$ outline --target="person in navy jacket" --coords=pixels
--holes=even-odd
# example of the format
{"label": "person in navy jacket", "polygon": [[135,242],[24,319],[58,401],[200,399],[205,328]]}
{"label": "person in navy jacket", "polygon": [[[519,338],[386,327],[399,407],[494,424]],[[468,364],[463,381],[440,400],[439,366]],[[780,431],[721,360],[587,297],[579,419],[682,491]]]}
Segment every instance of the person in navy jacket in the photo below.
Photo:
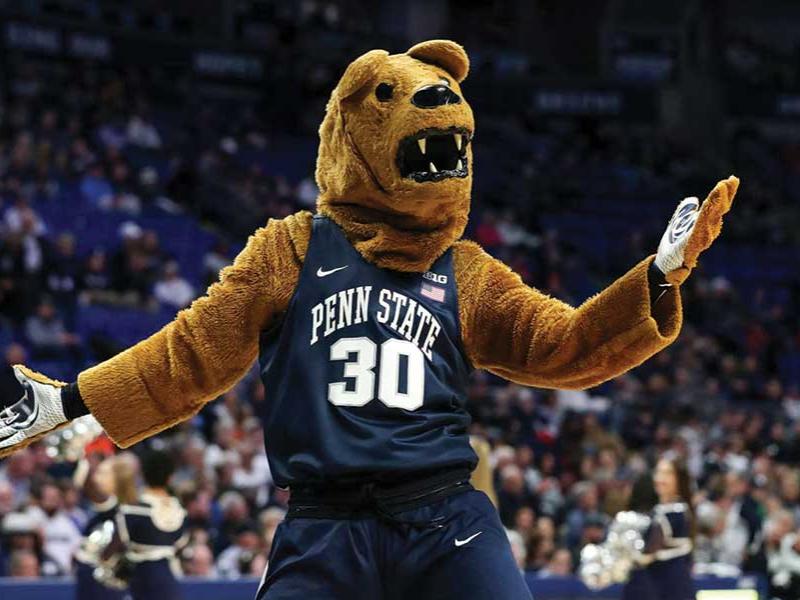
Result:
{"label": "person in navy jacket", "polygon": [[691,479],[684,464],[673,459],[663,458],[657,463],[652,482],[659,502],[650,511],[651,523],[644,536],[645,546],[639,566],[631,572],[630,578],[623,591],[622,600],[694,600],[695,592],[691,574],[694,524],[691,500]]}
{"label": "person in navy jacket", "polygon": [[116,515],[114,539],[104,554],[104,560],[112,562],[116,577],[129,581],[129,589],[133,600],[184,600],[176,577],[181,573],[176,553],[188,540],[186,529],[186,512],[176,498],[170,495],[167,486],[174,470],[174,463],[167,453],[152,451],[142,459],[142,474],[146,487],[135,503],[121,504]]}
{"label": "person in navy jacket", "polygon": [[121,600],[126,597],[124,590],[113,588],[98,580],[94,574],[100,558],[103,530],[112,526],[120,505],[135,502],[137,497],[136,480],[138,470],[134,458],[123,455],[114,456],[98,462],[98,455],[90,455],[80,463],[76,475],[76,481],[91,502],[93,514],[85,528],[83,541],[75,557],[76,591],[75,596],[76,600]]}

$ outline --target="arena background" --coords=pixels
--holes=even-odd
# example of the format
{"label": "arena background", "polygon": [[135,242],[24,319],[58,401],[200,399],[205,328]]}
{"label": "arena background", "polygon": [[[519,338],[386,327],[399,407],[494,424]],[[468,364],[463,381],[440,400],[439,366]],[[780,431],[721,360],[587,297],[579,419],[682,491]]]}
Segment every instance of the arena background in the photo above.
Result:
{"label": "arena background", "polygon": [[[578,304],[655,249],[664,224],[682,196],[704,194],[716,180],[734,172],[744,182],[723,235],[684,288],[686,326],[678,342],[635,371],[587,392],[546,391],[511,385],[478,372],[469,391],[474,433],[490,441],[499,511],[537,598],[615,598],[615,588],[593,596],[573,576],[581,546],[602,539],[611,515],[623,508],[632,480],[668,449],[687,459],[696,482],[696,569],[704,587],[766,588],[778,557],[797,533],[800,491],[800,352],[798,262],[800,255],[800,137],[800,4],[791,1],[611,0],[422,1],[0,0],[0,297],[1,399],[20,394],[9,365],[20,361],[64,380],[158,329],[211,282],[259,224],[314,205],[313,165],[324,102],[346,64],[368,48],[401,51],[422,38],[447,37],[465,45],[473,62],[464,90],[477,116],[475,185],[469,235],[512,266],[531,286]],[[193,598],[251,598],[287,499],[271,483],[254,414],[265,393],[256,377],[249,377],[191,421],[150,442],[173,452],[180,464],[173,487],[188,509],[194,534],[182,559]],[[27,577],[0,579],[0,598],[69,598],[68,562],[87,516],[85,500],[70,482],[71,467],[39,444],[0,463],[0,518],[34,514],[46,488],[60,505],[57,525],[41,523],[41,553],[13,559],[0,548],[1,574]]]}

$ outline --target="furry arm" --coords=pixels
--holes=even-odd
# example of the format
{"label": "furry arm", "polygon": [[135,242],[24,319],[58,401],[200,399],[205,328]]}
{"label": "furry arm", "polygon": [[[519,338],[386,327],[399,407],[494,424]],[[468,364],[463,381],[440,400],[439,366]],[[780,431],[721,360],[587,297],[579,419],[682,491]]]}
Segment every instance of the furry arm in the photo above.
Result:
{"label": "furry arm", "polygon": [[587,388],[619,375],[636,366],[674,341],[680,330],[682,319],[679,289],[673,285],[652,306],[647,272],[653,257],[644,260],[602,292],[575,308],[525,285],[516,273],[472,242],[462,241],[455,245],[455,271],[459,300],[460,319],[465,350],[473,365],[520,384],[554,388]]}
{"label": "furry arm", "polygon": [[286,308],[295,288],[310,236],[311,213],[298,213],[281,220],[273,220],[253,234],[233,264],[222,271],[220,281],[211,286],[206,295],[178,314],[175,320],[150,337],[116,356],[81,373],[77,379],[80,393],[87,407],[117,444],[126,447],[191,417],[207,402],[229,389],[245,374],[257,356],[260,331],[271,325]]}

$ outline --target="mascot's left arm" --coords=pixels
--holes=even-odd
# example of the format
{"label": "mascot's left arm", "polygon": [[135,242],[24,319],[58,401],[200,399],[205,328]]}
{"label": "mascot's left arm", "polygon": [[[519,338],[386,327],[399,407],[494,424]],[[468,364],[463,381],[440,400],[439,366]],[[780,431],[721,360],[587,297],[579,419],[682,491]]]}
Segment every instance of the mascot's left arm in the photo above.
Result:
{"label": "mascot's left arm", "polygon": [[[709,246],[720,232],[723,216],[729,209],[739,184],[737,177],[730,177],[717,185],[702,205],[694,198],[685,199],[677,209],[659,246],[658,255],[644,260],[602,292],[575,308],[524,285],[519,276],[471,242],[459,242],[454,250],[461,326],[466,352],[475,367],[485,369],[517,383],[542,387],[576,389],[591,387],[626,372],[668,345],[678,336],[682,321],[679,287],[696,264],[698,255]],[[651,290],[660,292],[655,298]]]}
{"label": "mascot's left arm", "polygon": [[[22,399],[0,411],[0,457],[28,444],[88,410],[117,444],[126,447],[191,417],[207,402],[233,386],[249,369],[257,355],[260,332],[271,326],[285,309],[294,291],[310,236],[312,214],[301,212],[281,220],[273,220],[253,234],[233,264],[222,271],[220,281],[210,287],[207,294],[179,313],[176,319],[154,335],[110,359],[81,373],[76,386],[54,381],[21,365],[13,367],[25,393]],[[70,415],[70,395],[77,396],[81,411]]]}

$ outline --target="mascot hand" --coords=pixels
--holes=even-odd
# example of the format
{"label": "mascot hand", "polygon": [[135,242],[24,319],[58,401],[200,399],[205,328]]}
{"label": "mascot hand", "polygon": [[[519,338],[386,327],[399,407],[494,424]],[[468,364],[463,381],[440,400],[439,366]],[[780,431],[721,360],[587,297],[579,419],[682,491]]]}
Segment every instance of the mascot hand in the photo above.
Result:
{"label": "mascot hand", "polygon": [[[12,370],[23,389],[23,397],[13,403],[0,407],[0,456],[8,454],[10,448],[25,445],[37,437],[67,422],[62,405],[61,389],[65,384],[52,380],[21,365],[15,365]],[[9,399],[0,399],[5,403]]]}
{"label": "mascot hand", "polygon": [[665,276],[667,282],[674,285],[680,285],[688,276],[697,263],[697,259],[701,252],[708,248],[721,231],[723,215],[729,211],[739,184],[738,178],[732,176],[727,179],[719,182],[701,205],[696,197],[685,198],[678,206],[660,242],[654,264]]}

